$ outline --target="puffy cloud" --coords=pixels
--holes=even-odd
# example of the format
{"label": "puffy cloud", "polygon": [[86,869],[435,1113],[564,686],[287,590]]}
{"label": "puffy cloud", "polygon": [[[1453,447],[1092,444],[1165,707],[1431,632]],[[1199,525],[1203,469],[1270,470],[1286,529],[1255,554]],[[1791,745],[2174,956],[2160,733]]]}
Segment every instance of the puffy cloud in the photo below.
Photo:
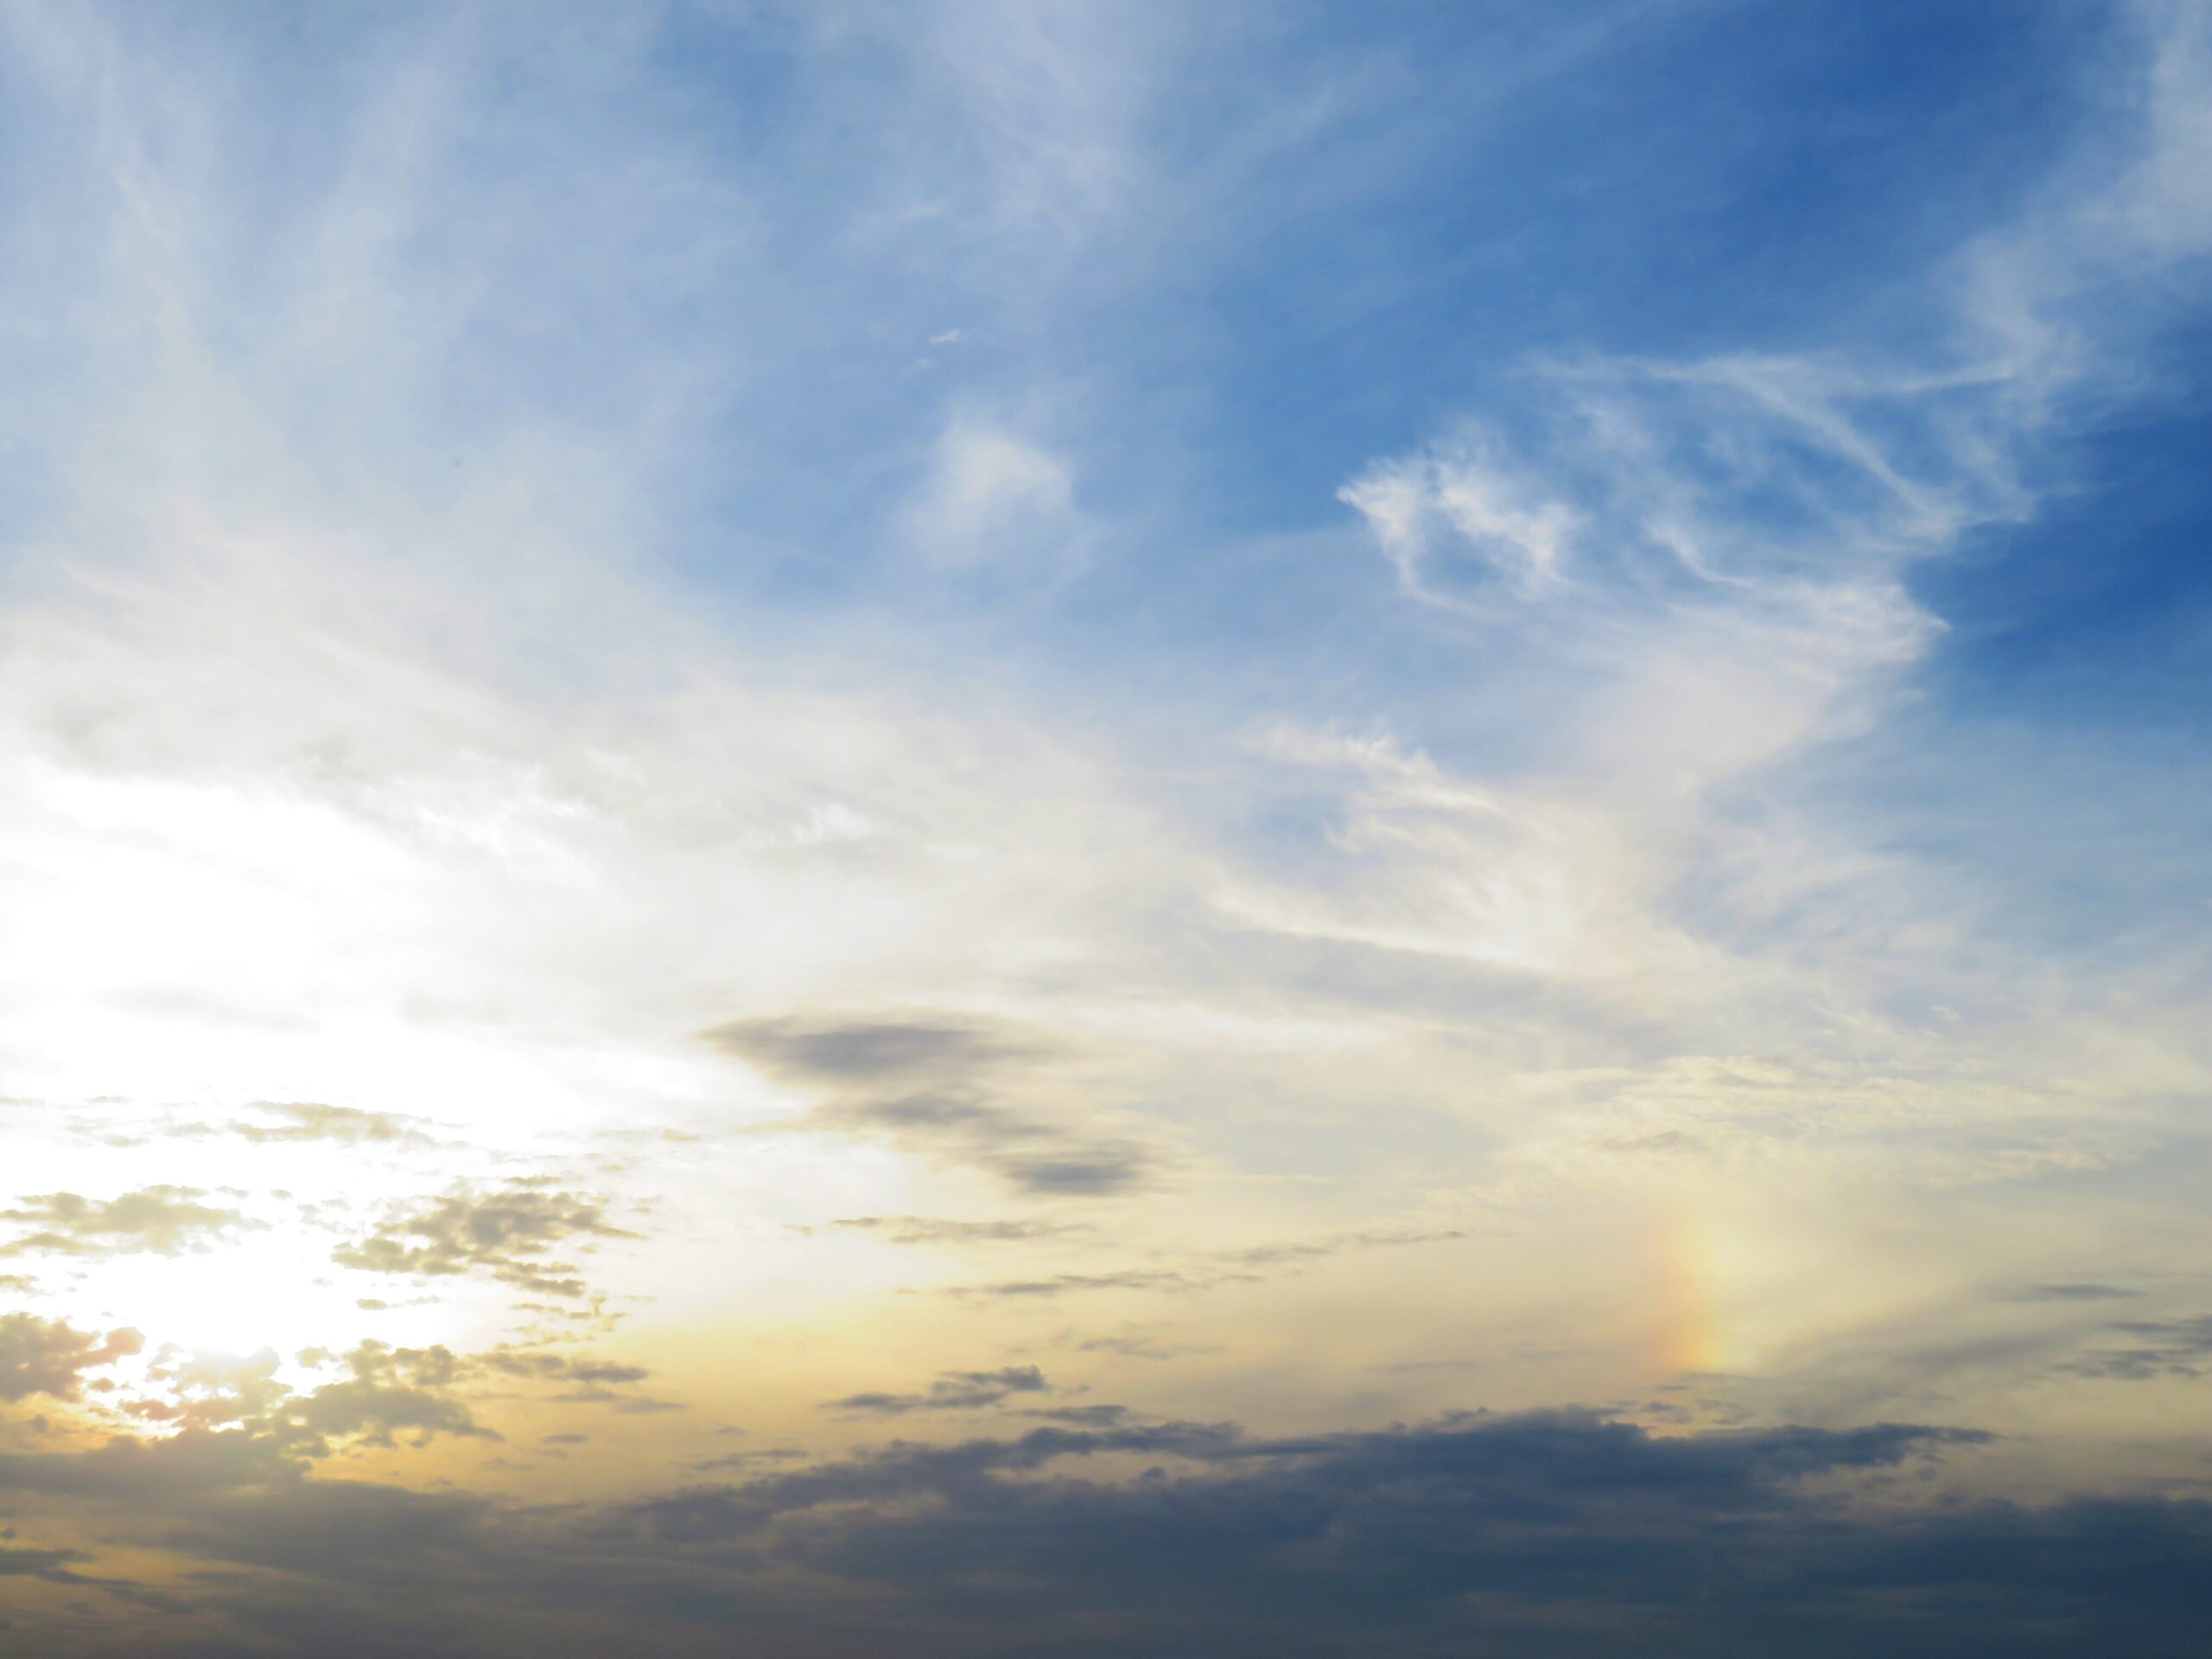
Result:
{"label": "puffy cloud", "polygon": [[439,1435],[497,1441],[504,1436],[478,1419],[478,1408],[511,1395],[513,1382],[567,1385],[568,1392],[541,1397],[611,1403],[618,1411],[648,1412],[681,1408],[627,1389],[652,1375],[647,1368],[593,1357],[505,1347],[481,1353],[457,1353],[442,1344],[409,1348],[369,1338],[340,1355],[309,1349],[296,1356],[299,1364],[317,1371],[339,1369],[339,1377],[297,1389],[279,1378],[280,1358],[272,1349],[243,1356],[202,1352],[163,1357],[149,1369],[149,1380],[167,1389],[175,1403],[153,1396],[124,1402],[125,1412],[190,1433],[230,1428],[290,1457],[326,1458],[339,1441],[378,1448],[396,1447],[403,1433],[418,1448]]}
{"label": "puffy cloud", "polygon": [[[181,1427],[187,1434],[222,1431],[234,1438],[262,1444],[278,1458],[327,1459],[338,1440],[384,1449],[396,1446],[404,1431],[418,1447],[438,1435],[496,1440],[501,1436],[480,1423],[455,1390],[469,1368],[445,1347],[398,1348],[372,1339],[337,1358],[346,1376],[296,1391],[277,1376],[281,1361],[272,1349],[243,1356],[205,1353],[171,1358],[151,1368],[149,1380],[165,1385],[178,1402],[174,1407],[152,1397],[125,1407],[143,1418]],[[333,1357],[311,1350],[300,1355],[301,1363],[321,1367]]]}
{"label": "puffy cloud", "polygon": [[64,1322],[46,1320],[25,1313],[0,1315],[0,1400],[13,1402],[37,1393],[64,1400],[79,1398],[82,1373],[140,1352],[144,1341],[137,1331],[126,1328],[112,1332],[105,1338],[77,1331]]}
{"label": "puffy cloud", "polygon": [[397,1444],[395,1434],[403,1430],[415,1434],[418,1445],[439,1434],[495,1440],[502,1438],[496,1431],[478,1423],[467,1406],[434,1389],[386,1383],[359,1376],[324,1385],[299,1398],[288,1410],[287,1427],[312,1437],[318,1450],[328,1436],[353,1437],[371,1446],[389,1447]]}
{"label": "puffy cloud", "polygon": [[35,1229],[9,1242],[0,1254],[45,1252],[78,1255],[104,1255],[143,1250],[168,1255],[212,1249],[238,1230],[265,1226],[237,1210],[201,1203],[204,1194],[194,1189],[162,1184],[103,1200],[91,1200],[70,1192],[19,1199],[18,1207],[0,1212],[0,1218],[22,1223]]}
{"label": "puffy cloud", "polygon": [[398,1206],[364,1237],[336,1248],[332,1259],[340,1265],[366,1271],[434,1276],[482,1273],[499,1281],[537,1294],[581,1296],[585,1286],[573,1268],[551,1258],[556,1248],[573,1241],[637,1236],[607,1220],[602,1200],[579,1193],[550,1189],[541,1182],[518,1181],[486,1192],[464,1185],[445,1194]]}

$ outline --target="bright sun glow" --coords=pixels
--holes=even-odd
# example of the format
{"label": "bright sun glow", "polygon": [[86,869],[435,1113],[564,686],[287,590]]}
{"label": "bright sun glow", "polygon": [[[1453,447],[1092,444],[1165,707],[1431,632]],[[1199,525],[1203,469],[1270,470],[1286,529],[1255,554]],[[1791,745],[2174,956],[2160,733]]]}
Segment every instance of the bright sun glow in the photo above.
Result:
{"label": "bright sun glow", "polygon": [[[273,1229],[200,1254],[131,1258],[105,1264],[86,1276],[84,1296],[130,1318],[153,1347],[168,1344],[188,1350],[245,1355],[267,1346],[288,1357],[304,1347],[347,1347],[365,1321],[357,1303],[372,1287],[355,1276],[338,1274],[330,1264],[327,1236]],[[410,1336],[418,1335],[425,1322],[411,1319]]]}

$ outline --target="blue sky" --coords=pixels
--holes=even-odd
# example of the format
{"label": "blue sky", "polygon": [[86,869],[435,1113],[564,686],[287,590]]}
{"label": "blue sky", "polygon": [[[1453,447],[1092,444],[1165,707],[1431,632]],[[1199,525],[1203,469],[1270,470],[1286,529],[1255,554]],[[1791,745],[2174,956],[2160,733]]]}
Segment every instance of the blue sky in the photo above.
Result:
{"label": "blue sky", "polygon": [[2189,3],[1095,3],[156,4],[0,10],[0,1627],[60,1654],[405,1651],[885,1654],[1765,1652],[2193,1652],[2212,1537],[2203,1514],[2212,760],[2203,693],[2212,28]]}

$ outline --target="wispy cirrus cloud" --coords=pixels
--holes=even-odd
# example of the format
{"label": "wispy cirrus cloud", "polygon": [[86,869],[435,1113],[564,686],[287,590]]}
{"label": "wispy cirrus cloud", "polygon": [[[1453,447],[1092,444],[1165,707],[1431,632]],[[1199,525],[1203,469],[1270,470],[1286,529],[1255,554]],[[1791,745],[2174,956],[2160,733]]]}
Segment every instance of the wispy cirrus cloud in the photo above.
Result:
{"label": "wispy cirrus cloud", "polygon": [[973,1411],[995,1406],[1015,1395],[1047,1392],[1050,1387],[1038,1366],[1008,1366],[988,1371],[947,1371],[935,1378],[925,1391],[904,1393],[876,1391],[857,1393],[823,1402],[821,1409],[853,1415],[897,1416],[925,1412]]}
{"label": "wispy cirrus cloud", "polygon": [[957,1247],[972,1244],[1015,1244],[1082,1234],[1086,1230],[1081,1224],[1030,1218],[982,1221],[916,1216],[871,1216],[838,1218],[827,1224],[831,1230],[867,1234],[898,1245]]}

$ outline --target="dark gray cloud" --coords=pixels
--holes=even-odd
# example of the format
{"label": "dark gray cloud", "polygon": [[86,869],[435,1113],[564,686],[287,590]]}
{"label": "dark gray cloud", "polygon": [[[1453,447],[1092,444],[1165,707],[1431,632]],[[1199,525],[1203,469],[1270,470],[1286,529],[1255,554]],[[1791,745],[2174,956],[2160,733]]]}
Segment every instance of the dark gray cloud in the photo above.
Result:
{"label": "dark gray cloud", "polygon": [[[1843,1432],[1795,1428],[1665,1439],[1590,1415],[1452,1419],[1420,1429],[1268,1441],[1191,1424],[1036,1433],[944,1447],[905,1447],[741,1486],[676,1494],[630,1512],[655,1537],[692,1552],[763,1548],[784,1564],[902,1599],[917,1630],[962,1630],[937,1650],[1101,1656],[1111,1653],[1728,1655],[1899,1653],[2189,1653],[2192,1622],[2211,1609],[2212,1510],[2194,1503],[2085,1502],[2036,1510],[1995,1503],[1902,1514],[1822,1494],[1839,1478],[1881,1483],[1980,1436],[1923,1427],[1885,1424]],[[1111,1454],[1160,1457],[1187,1471],[1103,1484],[1056,1471]]]}
{"label": "dark gray cloud", "polygon": [[159,1184],[102,1201],[65,1192],[19,1198],[16,1208],[0,1212],[0,1219],[24,1224],[30,1230],[0,1247],[0,1255],[40,1252],[75,1255],[106,1255],[143,1251],[167,1255],[211,1249],[238,1230],[264,1227],[235,1209],[204,1203],[205,1194],[194,1189]]}
{"label": "dark gray cloud", "polygon": [[92,1560],[88,1553],[73,1548],[46,1549],[0,1545],[0,1578],[30,1577],[57,1583],[82,1584],[89,1581],[72,1569],[74,1565]]}
{"label": "dark gray cloud", "polygon": [[1047,1054],[1046,1046],[974,1023],[931,1018],[887,1018],[823,1021],[788,1019],[757,1019],[727,1022],[701,1033],[709,1045],[789,1081],[809,1084],[892,1084],[909,1087],[922,1082],[964,1081]]}
{"label": "dark gray cloud", "polygon": [[[1907,1423],[1662,1436],[1590,1413],[1452,1417],[1414,1427],[1264,1440],[1209,1423],[1051,1424],[1011,1438],[889,1446],[831,1461],[778,1467],[632,1502],[540,1509],[282,1471],[235,1433],[52,1455],[0,1454],[0,1491],[18,1511],[48,1498],[71,1503],[78,1535],[161,1546],[190,1563],[174,1593],[216,1636],[197,1652],[579,1656],[611,1650],[845,1659],[1096,1659],[1261,1653],[1293,1659],[1560,1656],[1562,1659],[1854,1659],[1871,1649],[1900,1659],[2069,1659],[2084,1653],[2196,1659],[2212,1608],[2212,1505],[2186,1500],[2082,1498],[2042,1505],[1916,1500],[1934,1467],[1985,1436]],[[179,1653],[151,1612],[141,1628],[90,1622],[51,1632],[54,1648],[103,1655]],[[97,1573],[99,1545],[54,1567]]]}
{"label": "dark gray cloud", "polygon": [[1148,1179],[1155,1159],[1141,1143],[1041,1108],[1056,1051],[1051,1046],[976,1022],[931,1018],[868,1018],[821,1020],[754,1020],[729,1022],[701,1033],[708,1044],[791,1085],[827,1096],[797,1125],[806,1130],[889,1141],[919,1156],[984,1169],[1020,1192],[1039,1196],[1097,1197],[1128,1191]]}
{"label": "dark gray cloud", "polygon": [[556,1249],[575,1241],[637,1236],[607,1221],[602,1200],[585,1194],[553,1190],[542,1181],[524,1179],[487,1192],[464,1186],[395,1210],[363,1238],[338,1247],[331,1258],[341,1266],[368,1271],[429,1276],[480,1274],[539,1294],[582,1296],[587,1288],[574,1266],[553,1258]]}
{"label": "dark gray cloud", "polygon": [[999,1105],[974,1095],[919,1093],[886,1097],[834,1102],[813,1109],[803,1122],[809,1129],[866,1138],[881,1138],[925,1156],[986,1169],[1022,1193],[1048,1197],[1091,1197],[1114,1194],[1138,1186],[1149,1173],[1149,1154],[1132,1140],[1091,1135],[1032,1110]]}
{"label": "dark gray cloud", "polygon": [[136,1330],[120,1329],[105,1337],[78,1331],[63,1322],[48,1321],[22,1312],[0,1315],[0,1401],[15,1402],[37,1393],[67,1401],[79,1398],[82,1374],[143,1351],[143,1339]]}
{"label": "dark gray cloud", "polygon": [[1030,1364],[988,1371],[950,1371],[940,1373],[922,1393],[861,1393],[824,1402],[822,1408],[856,1414],[896,1415],[918,1412],[973,1410],[992,1407],[1017,1394],[1045,1392],[1050,1387],[1038,1367]]}

